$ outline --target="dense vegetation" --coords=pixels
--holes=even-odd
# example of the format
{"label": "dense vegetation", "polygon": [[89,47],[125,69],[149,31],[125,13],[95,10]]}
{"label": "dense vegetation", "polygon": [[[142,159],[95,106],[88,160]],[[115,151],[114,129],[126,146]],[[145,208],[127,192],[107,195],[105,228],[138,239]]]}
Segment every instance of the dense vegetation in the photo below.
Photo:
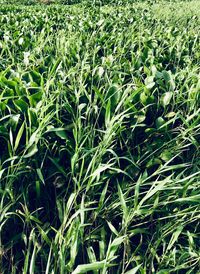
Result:
{"label": "dense vegetation", "polygon": [[149,273],[165,274],[172,273],[199,273],[200,265],[200,186],[200,123],[200,29],[200,1],[170,3],[162,2],[155,4],[145,2],[125,5],[92,6],[85,2],[72,6],[53,5],[45,6],[39,5],[29,6],[6,4],[0,5],[0,258],[0,273],[95,273],[138,273],[142,274]]}

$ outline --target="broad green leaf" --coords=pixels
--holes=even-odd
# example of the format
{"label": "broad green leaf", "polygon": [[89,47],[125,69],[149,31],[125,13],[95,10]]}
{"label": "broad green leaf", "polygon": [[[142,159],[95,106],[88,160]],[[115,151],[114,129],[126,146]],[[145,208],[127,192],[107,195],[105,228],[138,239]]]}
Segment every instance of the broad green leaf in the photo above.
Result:
{"label": "broad green leaf", "polygon": [[156,128],[158,129],[165,124],[165,120],[161,117],[158,117],[156,120]]}
{"label": "broad green leaf", "polygon": [[173,95],[173,92],[169,92],[171,91],[167,92],[164,94],[163,95],[161,98],[161,102],[164,107],[165,107],[170,104],[171,99]]}
{"label": "broad green leaf", "polygon": [[145,84],[147,89],[151,89],[155,86],[154,77],[155,76],[150,76],[145,79]]}
{"label": "broad green leaf", "polygon": [[28,105],[24,100],[20,99],[16,100],[13,101],[13,102],[18,109],[23,112],[27,111],[28,107]]}

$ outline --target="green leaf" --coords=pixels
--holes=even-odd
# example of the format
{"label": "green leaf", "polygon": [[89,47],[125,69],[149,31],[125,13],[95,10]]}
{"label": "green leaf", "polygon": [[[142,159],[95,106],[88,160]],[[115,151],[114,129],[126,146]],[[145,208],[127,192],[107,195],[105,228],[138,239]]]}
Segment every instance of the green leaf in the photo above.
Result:
{"label": "green leaf", "polygon": [[142,264],[139,264],[139,265],[124,273],[127,274],[137,274],[139,269],[141,268]]}
{"label": "green leaf", "polygon": [[156,120],[156,128],[158,129],[165,124],[165,120],[161,117],[158,117]]}
{"label": "green leaf", "polygon": [[49,255],[48,254],[48,259],[46,267],[45,274],[49,274],[50,272],[51,260],[52,252],[52,248],[50,248]]}
{"label": "green leaf", "polygon": [[121,206],[123,211],[123,224],[126,224],[128,220],[128,209],[126,205],[126,200],[125,202],[124,194],[123,194],[119,184],[118,185],[118,193],[120,201]]}
{"label": "green leaf", "polygon": [[19,99],[17,100],[13,100],[13,102],[18,109],[23,112],[26,112],[29,106],[23,99]]}
{"label": "green leaf", "polygon": [[0,171],[0,181],[2,178],[3,174],[6,169],[5,168],[1,170]]}
{"label": "green leaf", "polygon": [[174,233],[173,233],[167,248],[167,250],[170,250],[178,239],[178,238],[181,233],[183,229],[183,226],[179,226]]}
{"label": "green leaf", "polygon": [[42,91],[39,91],[35,93],[30,96],[29,97],[29,101],[31,106],[34,107],[35,107],[38,102],[42,99],[43,93]]}
{"label": "green leaf", "polygon": [[22,157],[26,158],[29,158],[36,154],[38,151],[37,145],[33,144],[29,149],[27,154]]}
{"label": "green leaf", "polygon": [[145,85],[147,89],[151,89],[155,86],[154,77],[155,76],[150,76],[146,78],[145,81]]}
{"label": "green leaf", "polygon": [[111,261],[115,258],[114,256],[120,245],[124,242],[125,236],[123,236],[115,238],[111,244],[109,245],[108,252],[108,260]]}
{"label": "green leaf", "polygon": [[40,168],[38,168],[36,169],[37,173],[37,174],[40,180],[44,185],[45,183],[44,178],[42,172]]}
{"label": "green leaf", "polygon": [[112,224],[111,222],[107,221],[107,223],[111,231],[117,236],[119,236],[119,233],[118,232]]}
{"label": "green leaf", "polygon": [[[90,246],[87,248],[87,252],[90,264],[91,263],[93,263],[97,261],[96,258],[95,252],[92,246]],[[98,271],[97,273],[95,270],[93,274],[98,274]]]}
{"label": "green leaf", "polygon": [[105,259],[104,261],[96,262],[88,264],[79,265],[72,273],[73,274],[79,274],[86,273],[90,271],[100,270],[103,269],[106,264],[106,263]]}
{"label": "green leaf", "polygon": [[105,120],[105,124],[107,128],[108,127],[110,122],[111,116],[111,102],[109,99],[106,106]]}
{"label": "green leaf", "polygon": [[147,93],[143,92],[140,94],[140,100],[143,105],[146,105],[147,103],[148,97],[149,96],[145,94]]}
{"label": "green leaf", "polygon": [[68,138],[68,137],[65,130],[58,130],[54,132],[56,133],[56,135],[62,139],[65,140],[69,139]]}
{"label": "green leaf", "polygon": [[29,271],[30,274],[34,274],[35,272],[35,265],[36,255],[37,247],[36,249],[36,245],[35,243],[34,247],[31,259]]}
{"label": "green leaf", "polygon": [[57,58],[59,59],[57,60],[56,61],[51,69],[49,74],[51,75],[49,76],[52,76],[56,73],[59,68],[59,67],[62,62],[61,58]]}
{"label": "green leaf", "polygon": [[170,90],[173,91],[175,90],[175,84],[172,74],[170,70],[168,71],[164,70],[162,71],[163,77],[164,79],[169,86]]}
{"label": "green leaf", "polygon": [[22,136],[24,131],[25,123],[26,122],[23,122],[19,130],[16,138],[14,147],[14,151],[16,151],[18,147]]}
{"label": "green leaf", "polygon": [[173,92],[169,92],[171,91],[167,92],[164,94],[163,95],[161,98],[161,103],[163,106],[164,107],[165,107],[170,104],[171,99],[173,95]]}

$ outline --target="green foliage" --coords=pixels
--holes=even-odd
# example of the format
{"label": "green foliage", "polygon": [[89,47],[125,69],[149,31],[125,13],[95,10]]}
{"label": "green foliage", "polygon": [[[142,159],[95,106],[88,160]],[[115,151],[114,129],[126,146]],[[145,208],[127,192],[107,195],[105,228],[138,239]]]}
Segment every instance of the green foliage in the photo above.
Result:
{"label": "green foliage", "polygon": [[200,140],[200,77],[200,35],[198,26],[200,22],[200,3],[196,1],[171,2],[133,1],[95,3],[84,1],[75,5],[24,5],[33,3],[29,1],[23,4],[2,4],[0,8],[0,230],[0,273],[104,273],[144,274],[149,273],[198,273],[200,266],[199,258],[200,166],[199,144]]}

